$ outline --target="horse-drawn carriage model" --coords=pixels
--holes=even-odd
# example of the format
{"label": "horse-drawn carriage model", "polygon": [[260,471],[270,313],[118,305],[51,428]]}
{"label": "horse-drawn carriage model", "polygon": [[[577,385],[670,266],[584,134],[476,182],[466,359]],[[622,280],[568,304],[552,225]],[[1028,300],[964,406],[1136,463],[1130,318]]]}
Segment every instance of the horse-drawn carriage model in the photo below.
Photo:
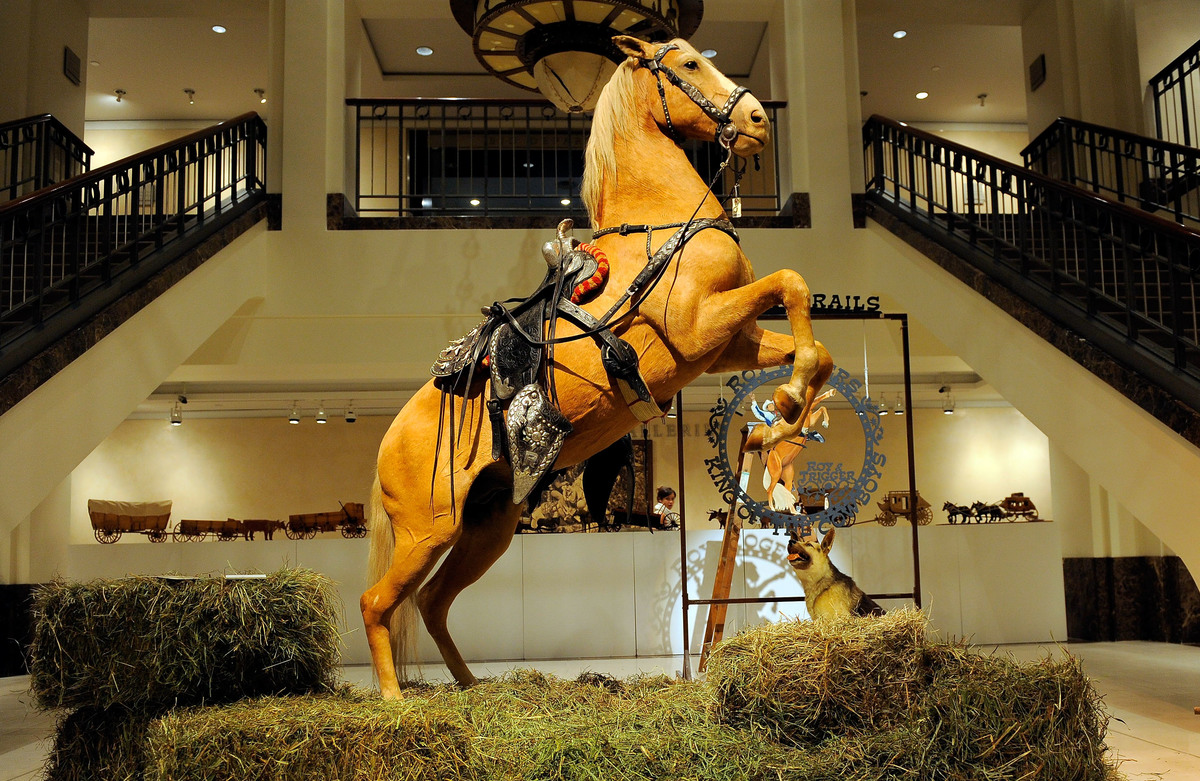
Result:
{"label": "horse-drawn carriage model", "polygon": [[267,519],[258,519],[238,520],[234,519],[214,520],[182,519],[174,532],[174,540],[181,542],[201,541],[211,536],[220,541],[229,541],[239,538],[253,541],[255,533],[262,532],[265,539],[271,540],[275,531],[284,528],[284,522]]}
{"label": "horse-drawn carriage model", "polygon": [[889,491],[882,501],[877,502],[880,512],[875,519],[881,526],[894,526],[897,520],[902,517],[918,525],[928,525],[933,519],[931,504],[916,492],[916,506],[912,507],[910,491]]}
{"label": "horse-drawn carriage model", "polygon": [[340,531],[344,538],[361,538],[366,536],[367,530],[363,503],[348,502],[342,505],[342,510],[334,512],[290,515],[284,530],[287,537],[292,540],[311,539],[319,532],[327,532]]}
{"label": "horse-drawn carriage model", "polygon": [[969,506],[959,506],[947,501],[943,506],[950,524],[974,522],[990,523],[1001,520],[1013,521],[1019,516],[1029,521],[1038,520],[1038,512],[1032,501],[1021,492],[1015,492],[997,503],[989,504],[979,501],[974,502]]}
{"label": "horse-drawn carriage model", "polygon": [[145,534],[151,542],[160,543],[165,541],[169,534],[167,530],[172,504],[170,500],[158,502],[129,502],[89,499],[88,510],[95,537],[100,543],[111,544],[117,542],[124,533]]}

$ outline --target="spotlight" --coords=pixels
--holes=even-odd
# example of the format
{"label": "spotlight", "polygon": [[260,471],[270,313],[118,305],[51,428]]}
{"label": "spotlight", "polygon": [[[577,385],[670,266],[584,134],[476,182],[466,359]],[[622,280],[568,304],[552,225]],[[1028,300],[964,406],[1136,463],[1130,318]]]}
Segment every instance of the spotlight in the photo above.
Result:
{"label": "spotlight", "polygon": [[182,406],[187,403],[187,398],[183,395],[178,395],[175,403],[170,413],[170,424],[173,426],[181,426],[183,421]]}
{"label": "spotlight", "polygon": [[889,414],[889,411],[886,402],[886,394],[881,394],[880,401],[878,407],[878,414],[881,416],[885,416]]}
{"label": "spotlight", "polygon": [[955,402],[953,398],[950,386],[943,386],[939,389],[939,393],[943,395],[942,411],[946,415],[950,415],[954,414],[955,406]]}
{"label": "spotlight", "polygon": [[357,416],[353,406],[353,402],[350,402],[345,410],[344,417],[346,423],[355,423],[357,419]]}
{"label": "spotlight", "polygon": [[264,104],[268,101],[265,95],[265,90],[261,88],[257,88],[252,91],[258,96],[260,104]]}
{"label": "spotlight", "polygon": [[191,88],[186,88],[182,91],[188,96],[188,101],[190,105],[194,105],[194,100],[195,90]]}
{"label": "spotlight", "polygon": [[116,96],[116,102],[118,103],[122,102],[122,98],[128,93],[123,89],[119,89],[119,88],[114,91]]}
{"label": "spotlight", "polygon": [[323,401],[318,409],[316,415],[315,420],[317,424],[323,424],[327,423],[327,416],[323,406]]}
{"label": "spotlight", "polygon": [[300,411],[298,406],[298,402],[293,402],[293,403],[288,422],[294,425],[298,425],[300,422]]}
{"label": "spotlight", "polygon": [[902,397],[898,395],[894,410],[894,414],[897,416],[902,416],[905,414],[905,410],[903,402]]}

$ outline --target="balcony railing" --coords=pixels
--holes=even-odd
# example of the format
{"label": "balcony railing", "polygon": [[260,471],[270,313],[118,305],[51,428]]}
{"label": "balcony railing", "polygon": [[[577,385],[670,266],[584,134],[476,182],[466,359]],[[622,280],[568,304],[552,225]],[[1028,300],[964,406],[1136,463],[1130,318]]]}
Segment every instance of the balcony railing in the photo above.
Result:
{"label": "balcony railing", "polygon": [[49,113],[0,124],[0,202],[12,200],[28,193],[81,174],[89,169],[93,150]]}
{"label": "balcony railing", "polygon": [[1118,360],[1198,409],[1200,402],[1200,233],[1122,204],[1087,193],[1059,181],[879,116],[863,126],[868,200],[946,246],[1043,311],[1051,319],[1086,337]]}
{"label": "balcony railing", "polygon": [[1059,118],[1021,152],[1027,168],[1120,202],[1165,216],[1194,228],[1200,225],[1200,150],[1071,119]]}
{"label": "balcony railing", "polygon": [[1200,139],[1197,135],[1200,125],[1200,42],[1199,40],[1149,80],[1153,97],[1156,133],[1160,139],[1192,147],[1200,146]]}
{"label": "balcony railing", "polygon": [[[459,217],[533,214],[573,216],[580,225],[587,221],[579,196],[590,117],[563,113],[547,101],[436,99],[407,100],[348,99],[346,103],[354,113],[356,148],[356,189],[353,206],[360,217]],[[740,185],[743,214],[777,215],[781,208],[778,165],[772,148],[767,147],[757,169],[751,163]],[[707,182],[715,175],[724,157],[717,144],[690,142],[684,145],[694,165]],[[767,102],[763,105],[774,124],[784,103]],[[726,174],[714,189],[721,195],[732,187],[733,174]]]}
{"label": "balcony railing", "polygon": [[0,376],[150,276],[206,228],[212,228],[264,198],[266,127],[256,113],[251,112],[0,206]]}

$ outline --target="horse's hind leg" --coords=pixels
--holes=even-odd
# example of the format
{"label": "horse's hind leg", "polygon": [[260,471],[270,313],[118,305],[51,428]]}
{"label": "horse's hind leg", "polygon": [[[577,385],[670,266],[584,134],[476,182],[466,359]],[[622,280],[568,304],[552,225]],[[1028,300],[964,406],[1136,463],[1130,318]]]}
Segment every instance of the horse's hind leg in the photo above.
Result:
{"label": "horse's hind leg", "polygon": [[435,574],[417,595],[417,604],[428,632],[437,645],[449,670],[460,685],[467,686],[477,682],[447,630],[447,617],[451,603],[464,589],[478,580],[495,563],[511,544],[523,506],[512,504],[511,487],[506,491],[499,492],[483,503],[469,502],[464,510],[463,532]]}
{"label": "horse's hind leg", "polygon": [[[412,596],[441,556],[454,542],[459,531],[455,512],[432,512],[430,507],[420,502],[384,499],[378,479],[372,489],[371,532],[371,565],[373,585],[363,593],[360,602],[366,637],[382,695],[390,699],[401,697],[396,663],[403,664],[405,659],[393,657],[393,645],[402,646],[412,637],[407,623],[393,625],[392,617],[404,601]],[[401,647],[396,650],[402,654],[406,649]]]}

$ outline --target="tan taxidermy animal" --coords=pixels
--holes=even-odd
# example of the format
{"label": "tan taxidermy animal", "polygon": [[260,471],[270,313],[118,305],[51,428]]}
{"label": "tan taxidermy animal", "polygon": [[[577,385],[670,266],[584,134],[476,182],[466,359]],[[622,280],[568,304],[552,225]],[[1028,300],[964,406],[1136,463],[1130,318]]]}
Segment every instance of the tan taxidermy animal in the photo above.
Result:
{"label": "tan taxidermy animal", "polygon": [[829,619],[852,615],[883,615],[885,611],[859,588],[850,577],[841,572],[834,566],[829,557],[835,535],[834,530],[830,530],[819,543],[803,538],[793,529],[789,531],[788,560],[794,569],[804,589],[806,605],[810,616],[815,619]]}

